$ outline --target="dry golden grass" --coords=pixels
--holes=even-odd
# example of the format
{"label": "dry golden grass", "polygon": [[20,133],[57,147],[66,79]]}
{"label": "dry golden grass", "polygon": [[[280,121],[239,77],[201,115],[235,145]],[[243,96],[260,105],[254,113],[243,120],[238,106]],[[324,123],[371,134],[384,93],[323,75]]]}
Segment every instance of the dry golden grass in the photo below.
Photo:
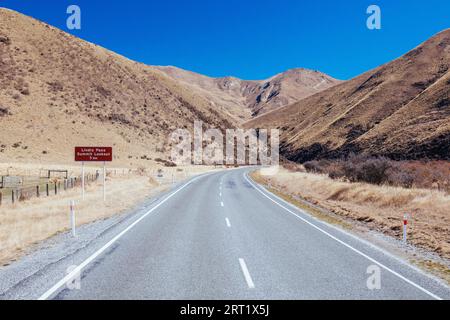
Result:
{"label": "dry golden grass", "polygon": [[78,225],[109,217],[119,213],[154,193],[161,191],[162,187],[148,177],[127,177],[107,178],[107,202],[102,201],[102,186],[98,183],[87,185],[85,200],[81,200],[79,187],[49,198],[35,198],[13,205],[3,205],[0,210],[0,263],[5,262],[20,255],[29,247],[37,243],[69,228],[69,200],[76,200],[76,221]]}
{"label": "dry golden grass", "polygon": [[446,258],[450,258],[450,195],[435,190],[415,189],[408,189],[386,186],[379,186],[362,183],[352,183],[333,180],[325,175],[321,175],[301,172],[292,172],[282,169],[275,177],[259,177],[259,181],[268,184],[286,194],[302,198],[310,202],[333,212],[341,217],[361,222],[371,228],[398,238],[401,237],[402,216],[406,213],[411,214],[408,239],[416,245],[433,251]]}
{"label": "dry golden grass", "polygon": [[[62,192],[56,196],[34,198],[14,204],[5,204],[0,207],[0,265],[16,259],[25,253],[32,246],[58,233],[69,230],[69,206],[70,200],[76,200],[76,222],[78,226],[98,220],[107,218],[121,213],[131,208],[148,197],[168,189],[175,182],[183,180],[191,176],[211,170],[212,167],[203,167],[175,168],[163,168],[163,178],[156,177],[157,167],[143,168],[137,173],[114,175],[112,169],[107,179],[106,197],[107,201],[103,203],[103,196],[102,185],[100,181],[87,185],[84,202],[81,198],[81,188],[76,188]],[[17,165],[7,164],[16,172],[37,172],[38,168],[32,165]],[[74,166],[71,170],[78,170]],[[91,167],[87,171],[96,169]]]}

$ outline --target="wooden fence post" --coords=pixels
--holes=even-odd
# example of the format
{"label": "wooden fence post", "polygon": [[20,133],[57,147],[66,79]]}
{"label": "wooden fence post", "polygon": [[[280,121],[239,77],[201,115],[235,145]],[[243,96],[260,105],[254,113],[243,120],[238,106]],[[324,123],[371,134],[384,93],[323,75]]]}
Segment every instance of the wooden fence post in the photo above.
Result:
{"label": "wooden fence post", "polygon": [[2,204],[2,193],[0,190],[0,207]]}
{"label": "wooden fence post", "polygon": [[12,202],[14,205],[15,199],[14,190],[11,190],[12,194]]}
{"label": "wooden fence post", "polygon": [[36,195],[39,199],[40,195],[40,189],[39,185],[37,186],[36,187]]}
{"label": "wooden fence post", "polygon": [[47,182],[46,187],[46,194],[48,198],[49,195],[49,185]]}
{"label": "wooden fence post", "polygon": [[55,181],[54,186],[55,195],[57,195],[57,184]]}

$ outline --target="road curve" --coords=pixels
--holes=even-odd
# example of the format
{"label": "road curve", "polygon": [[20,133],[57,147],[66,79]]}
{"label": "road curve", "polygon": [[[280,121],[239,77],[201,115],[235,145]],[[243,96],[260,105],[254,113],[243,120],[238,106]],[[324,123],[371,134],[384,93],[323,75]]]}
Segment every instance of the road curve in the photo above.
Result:
{"label": "road curve", "polygon": [[[41,299],[450,299],[450,292],[448,287],[364,241],[341,230],[319,221],[271,194],[247,178],[248,169],[238,169],[201,176],[177,188],[152,206],[149,211],[123,230],[87,259],[77,262],[82,274],[80,289],[70,290],[65,284],[68,276],[64,274],[42,290]],[[380,270],[380,289],[369,289],[367,283],[369,276],[368,271]]]}

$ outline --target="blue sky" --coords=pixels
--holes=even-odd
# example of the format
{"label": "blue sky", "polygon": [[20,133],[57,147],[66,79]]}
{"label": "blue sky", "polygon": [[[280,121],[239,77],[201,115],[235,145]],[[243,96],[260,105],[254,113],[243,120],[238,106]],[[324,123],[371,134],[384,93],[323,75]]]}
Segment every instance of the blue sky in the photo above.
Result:
{"label": "blue sky", "polygon": [[[126,1],[86,0],[36,0],[30,1],[0,0],[0,6],[10,8],[44,21],[84,39],[95,43],[126,56],[131,59],[154,65],[173,65],[211,76],[233,75],[245,79],[264,79],[290,68],[303,67],[322,71],[340,79],[348,79],[400,56],[438,32],[450,27],[450,0],[340,0],[308,0],[191,0],[187,1],[175,0],[130,0]],[[369,30],[366,26],[366,8],[373,3],[381,7],[382,13],[382,30]],[[79,5],[82,13],[82,29],[70,31],[66,26],[66,9],[69,4]]]}

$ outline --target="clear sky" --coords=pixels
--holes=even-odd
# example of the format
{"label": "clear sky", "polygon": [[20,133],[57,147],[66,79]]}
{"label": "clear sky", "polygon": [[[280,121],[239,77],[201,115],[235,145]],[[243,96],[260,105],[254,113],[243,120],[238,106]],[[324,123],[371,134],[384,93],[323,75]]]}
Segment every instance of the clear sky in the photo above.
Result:
{"label": "clear sky", "polygon": [[[303,67],[322,71],[340,79],[348,79],[400,56],[438,32],[450,27],[450,0],[253,0],[130,0],[124,1],[108,0],[0,0],[0,6],[10,8],[44,21],[84,39],[90,41],[138,61],[153,65],[173,65],[211,76],[222,76],[231,75],[245,79],[264,79],[290,68]],[[66,26],[66,10],[69,4],[79,5],[82,13],[81,30],[68,30]],[[366,8],[374,3],[381,8],[382,30],[369,30],[366,26]]]}

